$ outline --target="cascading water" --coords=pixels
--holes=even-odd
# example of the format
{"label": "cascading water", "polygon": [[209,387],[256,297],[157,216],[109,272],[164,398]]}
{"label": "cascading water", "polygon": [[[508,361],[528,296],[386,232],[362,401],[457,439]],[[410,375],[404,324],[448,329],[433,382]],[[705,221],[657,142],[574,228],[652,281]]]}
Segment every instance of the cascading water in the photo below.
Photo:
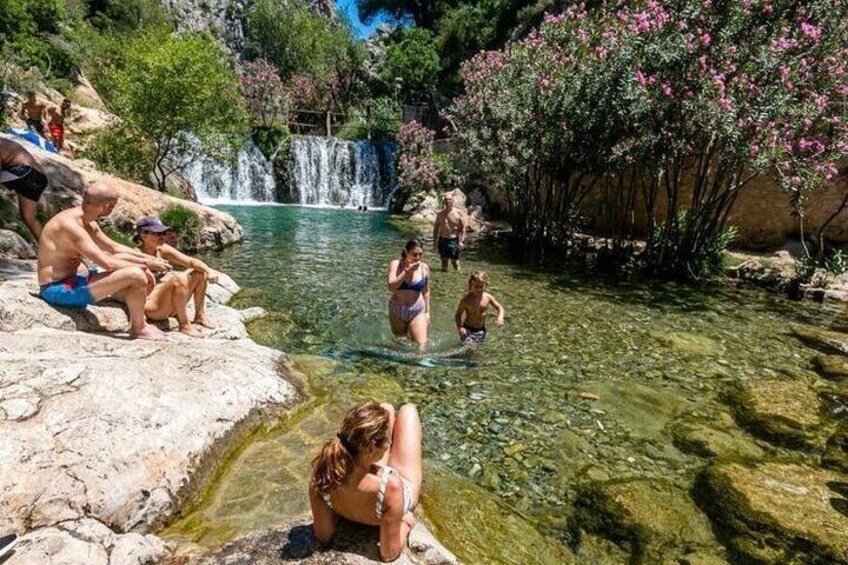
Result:
{"label": "cascading water", "polygon": [[[197,138],[189,137],[192,150],[178,157],[184,162],[191,161],[181,172],[196,191],[199,201],[206,203],[245,202],[274,202],[277,198],[286,203],[310,205],[385,207],[395,186],[394,159],[397,145],[390,142],[352,141],[312,136],[292,136],[286,159],[275,159],[273,165],[249,138],[233,158],[222,160],[203,153]],[[287,169],[281,177],[288,179],[287,186],[277,187],[274,166]]]}
{"label": "cascading water", "polygon": [[203,203],[242,202],[271,202],[275,200],[276,187],[272,163],[267,159],[253,141],[248,139],[243,146],[231,159],[219,160],[202,153],[189,164],[181,173],[189,181],[196,192],[199,201]]}
{"label": "cascading water", "polygon": [[332,138],[308,136],[294,136],[291,141],[290,152],[290,182],[281,196],[286,202],[307,205],[316,205],[385,207],[395,186],[394,171],[394,155],[396,151],[396,144],[390,142],[348,141]]}

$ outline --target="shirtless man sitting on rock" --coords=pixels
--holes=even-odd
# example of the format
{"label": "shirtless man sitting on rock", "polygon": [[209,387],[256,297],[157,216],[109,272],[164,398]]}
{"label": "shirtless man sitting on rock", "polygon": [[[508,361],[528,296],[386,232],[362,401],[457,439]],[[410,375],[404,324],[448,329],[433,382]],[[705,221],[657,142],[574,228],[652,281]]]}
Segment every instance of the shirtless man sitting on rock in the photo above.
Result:
{"label": "shirtless man sitting on rock", "polygon": [[[161,341],[167,337],[160,329],[146,323],[144,308],[147,292],[155,283],[152,271],[170,271],[168,262],[153,256],[145,255],[129,247],[118,244],[105,235],[95,221],[110,214],[118,199],[115,187],[107,179],[88,186],[81,205],[56,214],[44,227],[39,243],[37,260],[40,297],[52,305],[81,308],[109,297],[125,303],[129,311],[131,337]],[[87,272],[84,263],[105,268],[104,272],[89,268]]]}

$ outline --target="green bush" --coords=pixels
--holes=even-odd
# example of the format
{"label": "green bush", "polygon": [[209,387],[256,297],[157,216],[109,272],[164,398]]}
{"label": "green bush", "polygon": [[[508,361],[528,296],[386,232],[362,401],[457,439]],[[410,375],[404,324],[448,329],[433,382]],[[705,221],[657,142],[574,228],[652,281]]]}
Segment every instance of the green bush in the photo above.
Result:
{"label": "green bush", "polygon": [[201,225],[199,216],[194,211],[180,204],[175,204],[168,207],[159,217],[164,224],[174,229],[177,234],[177,247],[185,251],[192,251],[198,248]]}
{"label": "green bush", "polygon": [[379,97],[366,102],[367,111],[357,108],[348,113],[348,118],[336,134],[340,138],[351,140],[367,139],[370,131],[370,140],[395,140],[402,124],[402,109],[397,101],[389,97]]}
{"label": "green bush", "polygon": [[653,255],[657,254],[661,248],[651,248],[647,254],[647,262],[656,265],[664,265],[664,270],[659,268],[655,274],[674,276],[686,275],[684,277],[693,279],[708,278],[723,275],[725,268],[725,255],[731,243],[738,238],[738,230],[736,226],[730,225],[725,227],[714,236],[708,239],[705,244],[698,247],[698,251],[685,253],[680,251],[692,246],[684,240],[688,231],[689,216],[686,210],[679,212],[674,225],[668,226],[664,223],[657,225],[650,241],[661,242],[667,242],[663,251],[678,259],[676,263],[671,261],[665,264],[654,259]]}
{"label": "green bush", "polygon": [[368,117],[372,138],[378,140],[386,140],[395,139],[403,121],[403,114],[400,104],[392,98],[388,97],[380,97],[371,101],[370,106],[370,113]]}
{"label": "green bush", "polygon": [[130,247],[134,247],[135,243],[133,239],[134,234],[125,232],[113,227],[105,227],[103,231],[109,238],[120,244]]}
{"label": "green bush", "polygon": [[164,190],[169,175],[180,170],[186,164],[178,162],[180,155],[197,148],[197,142],[184,134],[189,131],[200,141],[203,148],[222,134],[244,132],[247,128],[247,117],[234,72],[227,66],[219,47],[209,37],[185,33],[177,35],[161,30],[150,30],[127,41],[120,50],[119,57],[94,77],[101,92],[106,94],[107,101],[136,136],[142,136],[155,151],[146,153],[140,165],[153,174],[158,190]]}
{"label": "green bush", "polygon": [[276,125],[262,127],[257,127],[252,131],[251,136],[253,141],[267,158],[270,159],[280,146],[281,143],[288,141],[291,134],[286,126]]}
{"label": "green bush", "polygon": [[118,176],[147,184],[146,176],[149,171],[148,163],[152,160],[155,149],[151,143],[139,135],[126,124],[119,125],[96,133],[91,140],[83,153],[84,157],[90,159],[97,164],[99,168]]}
{"label": "green bush", "polygon": [[367,129],[365,117],[359,109],[354,109],[348,113],[346,122],[338,129],[335,135],[341,139],[352,140],[367,139]]}
{"label": "green bush", "polygon": [[833,274],[838,275],[844,274],[848,269],[848,257],[840,250],[836,250],[833,254],[825,258],[824,264],[827,271]]}

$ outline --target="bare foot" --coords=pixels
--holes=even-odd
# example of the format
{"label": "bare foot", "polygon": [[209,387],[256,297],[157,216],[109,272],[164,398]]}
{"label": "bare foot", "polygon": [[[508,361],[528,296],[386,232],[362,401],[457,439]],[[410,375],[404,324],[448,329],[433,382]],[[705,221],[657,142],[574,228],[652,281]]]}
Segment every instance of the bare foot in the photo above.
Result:
{"label": "bare foot", "polygon": [[154,341],[167,341],[169,336],[156,327],[150,324],[146,324],[142,329],[137,332],[130,331],[130,335],[132,338],[149,340]]}
{"label": "bare foot", "polygon": [[180,332],[192,337],[201,338],[203,337],[203,334],[196,328],[191,324],[187,324],[180,327],[179,330]]}
{"label": "bare foot", "polygon": [[211,329],[214,329],[216,326],[212,322],[208,316],[205,313],[201,315],[196,315],[192,323]]}

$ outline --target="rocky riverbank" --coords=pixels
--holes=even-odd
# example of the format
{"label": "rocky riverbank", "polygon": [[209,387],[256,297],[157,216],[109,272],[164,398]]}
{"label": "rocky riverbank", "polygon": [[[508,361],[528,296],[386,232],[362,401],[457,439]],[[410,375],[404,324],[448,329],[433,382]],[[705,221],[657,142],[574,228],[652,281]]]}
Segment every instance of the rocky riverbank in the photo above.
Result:
{"label": "rocky riverbank", "polygon": [[[127,339],[128,319],[122,306],[108,303],[81,310],[54,309],[36,297],[34,263],[26,260],[0,260],[0,531],[21,534],[20,544],[3,565],[53,564],[120,565],[170,562],[174,547],[153,534],[177,515],[181,507],[212,474],[222,457],[244,434],[267,422],[273,422],[304,398],[299,378],[289,370],[284,353],[258,345],[248,338],[244,323],[263,315],[262,309],[237,310],[223,305],[239,288],[228,276],[209,288],[209,314],[218,327],[197,340],[174,332],[169,342],[157,343]],[[191,563],[235,562],[224,558],[240,547],[236,555],[245,555],[246,546],[273,555],[277,536],[306,536],[308,516],[280,517],[290,519],[290,527],[240,540],[217,556],[192,555]],[[360,563],[372,554],[375,537],[352,537],[335,552],[314,554],[319,561]],[[455,561],[421,526],[413,544],[419,550],[411,554],[412,563],[449,563]]]}

